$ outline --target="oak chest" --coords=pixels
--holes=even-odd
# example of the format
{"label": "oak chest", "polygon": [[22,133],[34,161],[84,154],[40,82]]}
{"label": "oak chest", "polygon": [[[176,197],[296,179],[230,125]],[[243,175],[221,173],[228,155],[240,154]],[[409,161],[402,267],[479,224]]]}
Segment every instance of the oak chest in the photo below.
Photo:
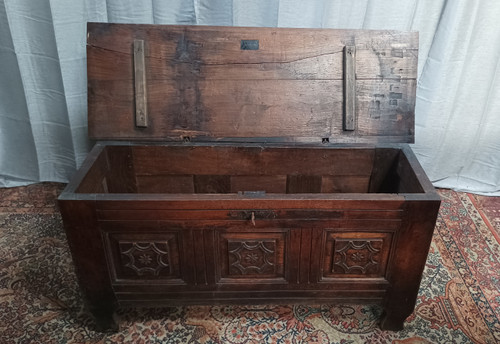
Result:
{"label": "oak chest", "polygon": [[381,321],[381,329],[398,330],[413,311],[440,203],[439,198],[407,144],[413,142],[418,39],[415,32],[140,25],[89,23],[87,47],[89,114],[89,135],[99,141],[58,199],[76,270],[88,307],[102,328],[115,326],[112,315],[117,307],[225,303],[304,302],[308,303],[351,302],[382,303],[385,313]]}

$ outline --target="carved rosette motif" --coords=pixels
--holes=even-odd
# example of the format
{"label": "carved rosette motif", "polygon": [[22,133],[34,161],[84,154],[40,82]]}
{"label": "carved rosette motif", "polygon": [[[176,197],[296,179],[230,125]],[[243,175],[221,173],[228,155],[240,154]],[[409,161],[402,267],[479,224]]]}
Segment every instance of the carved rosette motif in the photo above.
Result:
{"label": "carved rosette motif", "polygon": [[228,243],[230,263],[229,268],[231,274],[243,275],[256,274],[267,274],[275,272],[275,247],[276,245],[274,241],[267,241],[245,242],[232,241]]}
{"label": "carved rosette motif", "polygon": [[167,243],[150,242],[134,242],[132,243],[120,243],[119,248],[121,256],[126,258],[123,260],[126,262],[123,266],[131,269],[139,276],[149,275],[158,276],[166,273],[170,274],[170,262],[169,258],[168,245]]}
{"label": "carved rosette motif", "polygon": [[357,241],[351,240],[339,240],[335,243],[332,273],[339,272],[339,267],[345,274],[362,274],[375,273],[379,270],[380,264],[379,255],[381,251],[382,240]]}

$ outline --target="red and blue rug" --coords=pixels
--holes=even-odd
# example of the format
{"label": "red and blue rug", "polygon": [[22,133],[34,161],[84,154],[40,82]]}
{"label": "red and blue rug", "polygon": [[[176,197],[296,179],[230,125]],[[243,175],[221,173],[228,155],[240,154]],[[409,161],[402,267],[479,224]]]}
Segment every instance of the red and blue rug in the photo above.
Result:
{"label": "red and blue rug", "polygon": [[439,191],[443,201],[415,311],[408,319],[404,330],[399,332],[386,332],[378,329],[377,324],[381,309],[375,306],[365,306],[329,304],[309,305],[197,306],[157,309],[120,310],[121,332],[104,334],[95,331],[91,320],[82,309],[82,304],[60,218],[55,205],[55,199],[63,187],[59,184],[46,183],[19,188],[0,189],[0,343],[284,343],[500,343],[500,198],[486,197],[445,190]]}

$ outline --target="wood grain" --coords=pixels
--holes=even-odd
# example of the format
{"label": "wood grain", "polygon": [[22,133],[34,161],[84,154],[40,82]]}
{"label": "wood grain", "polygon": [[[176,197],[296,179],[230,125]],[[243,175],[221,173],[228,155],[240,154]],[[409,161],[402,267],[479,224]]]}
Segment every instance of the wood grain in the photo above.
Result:
{"label": "wood grain", "polygon": [[[255,28],[131,25],[89,23],[87,48],[89,97],[89,133],[91,137],[101,139],[115,139],[181,140],[186,136],[193,140],[211,140],[223,138],[306,138],[318,142],[323,138],[330,138],[332,142],[413,142],[414,108],[418,35],[413,32]],[[134,85],[132,46],[134,40],[144,40],[147,49],[145,55],[148,114],[148,128],[135,128]],[[356,87],[354,119],[356,123],[351,132],[344,132],[342,126],[344,97],[343,74],[343,48],[348,45],[356,48]],[[241,50],[241,42],[245,39],[259,40],[259,50]],[[384,110],[389,110],[388,115],[380,116]]]}
{"label": "wood grain", "polygon": [[[373,167],[374,150],[369,148],[347,149],[323,148],[325,149],[289,148],[237,147],[199,146],[195,147],[189,146],[133,146],[133,156],[136,175],[156,175],[171,174],[190,175],[188,174],[246,176],[279,175],[362,175],[369,176]],[[109,147],[111,151],[115,147]],[[117,169],[120,166],[112,166]]]}

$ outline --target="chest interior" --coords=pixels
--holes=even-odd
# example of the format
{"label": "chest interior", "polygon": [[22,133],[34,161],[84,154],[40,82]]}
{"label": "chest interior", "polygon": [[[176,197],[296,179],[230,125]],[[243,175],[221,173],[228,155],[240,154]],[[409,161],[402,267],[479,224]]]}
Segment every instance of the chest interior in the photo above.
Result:
{"label": "chest interior", "polygon": [[107,145],[102,150],[76,191],[78,193],[157,193],[180,194],[237,194],[263,197],[267,194],[371,193],[423,193],[424,191],[407,157],[400,148],[327,148],[240,146],[224,146],[202,145],[195,146],[135,145]]}

